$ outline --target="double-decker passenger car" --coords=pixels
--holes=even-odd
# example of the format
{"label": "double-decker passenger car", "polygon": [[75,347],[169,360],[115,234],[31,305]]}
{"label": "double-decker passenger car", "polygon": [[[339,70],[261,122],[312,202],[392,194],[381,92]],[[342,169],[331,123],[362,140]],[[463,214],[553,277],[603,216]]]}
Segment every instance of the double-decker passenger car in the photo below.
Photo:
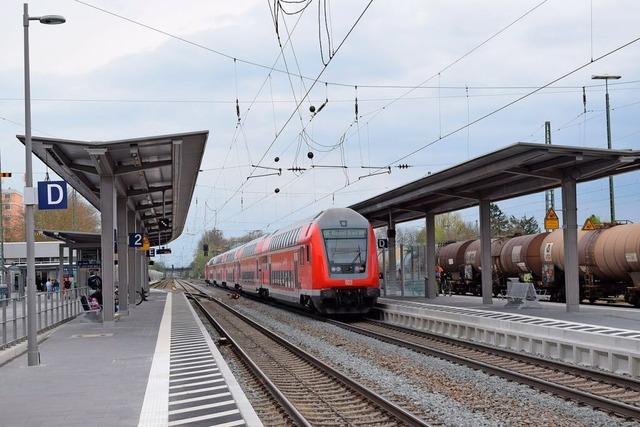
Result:
{"label": "double-decker passenger car", "polygon": [[367,219],[351,209],[343,208],[333,208],[319,213],[313,218],[276,231],[214,257],[205,265],[205,278],[209,283],[234,287],[243,291],[282,301],[301,305],[325,314],[352,313],[367,313],[375,303],[379,294],[378,264],[373,230]]}

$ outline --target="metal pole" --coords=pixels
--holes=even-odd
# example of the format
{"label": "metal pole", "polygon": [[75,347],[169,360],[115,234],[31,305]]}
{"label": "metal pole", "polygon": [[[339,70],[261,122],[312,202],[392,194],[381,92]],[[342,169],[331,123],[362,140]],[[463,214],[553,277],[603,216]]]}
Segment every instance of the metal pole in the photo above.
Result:
{"label": "metal pole", "polygon": [[576,185],[576,180],[573,178],[563,178],[562,183],[563,232],[564,250],[564,270],[565,280],[566,312],[578,312],[580,300],[579,293],[579,271],[577,229],[578,229],[577,220]]}
{"label": "metal pole", "polygon": [[25,113],[25,144],[26,158],[24,199],[25,203],[25,226],[27,257],[27,321],[28,331],[27,335],[28,345],[28,366],[37,366],[41,363],[37,340],[36,310],[35,267],[34,215],[33,207],[34,199],[32,168],[32,153],[31,120],[29,63],[29,23],[28,4],[25,3],[23,16],[24,38],[24,49]]}
{"label": "metal pole", "polygon": [[435,213],[428,211],[425,214],[426,241],[425,260],[426,265],[425,268],[426,273],[425,294],[426,298],[432,299],[437,297],[436,276],[436,253],[435,249],[436,245],[435,234]]}
{"label": "metal pole", "polygon": [[[549,211],[550,207],[555,209],[555,203],[554,190],[550,188],[545,194],[545,202],[546,206],[545,213]],[[550,121],[545,121],[545,144],[551,145],[551,128]]]}
{"label": "metal pole", "polygon": [[[606,107],[606,113],[607,135],[607,146],[610,151],[612,148],[611,134],[610,113],[610,103],[608,89],[608,79],[605,79],[605,83],[606,91],[605,95]],[[615,210],[614,193],[614,189],[613,176],[609,175],[609,187],[610,209],[610,216],[612,224],[615,220]]]}
{"label": "metal pole", "polygon": [[[0,176],[0,283],[6,283],[5,278],[5,270],[4,247],[4,235],[3,214],[4,196],[2,190],[2,179]],[[2,171],[1,152],[0,154],[0,171]],[[9,291],[11,290],[9,284],[7,284]]]}
{"label": "metal pole", "polygon": [[491,251],[491,236],[490,213],[490,200],[482,199],[479,204],[480,224],[480,241],[481,247],[480,251],[481,259],[481,277],[482,299],[482,304],[492,304],[492,293],[493,289],[492,274]]}

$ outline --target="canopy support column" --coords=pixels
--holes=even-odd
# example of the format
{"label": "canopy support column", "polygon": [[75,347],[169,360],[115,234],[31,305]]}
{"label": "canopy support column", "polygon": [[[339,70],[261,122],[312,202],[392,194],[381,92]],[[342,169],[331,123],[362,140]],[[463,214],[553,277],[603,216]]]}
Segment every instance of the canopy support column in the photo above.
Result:
{"label": "canopy support column", "polygon": [[129,291],[128,270],[128,243],[127,220],[127,201],[126,197],[117,197],[117,237],[118,259],[118,290],[119,310],[121,314],[128,314],[128,295]]}
{"label": "canopy support column", "polygon": [[59,254],[58,273],[58,277],[57,279],[61,289],[64,289],[63,282],[64,284],[64,251],[65,245],[60,244],[59,247]]}
{"label": "canopy support column", "polygon": [[76,276],[75,270],[73,265],[74,261],[74,250],[76,250],[72,247],[68,247],[68,262],[69,280],[73,282],[72,283],[73,287],[78,287],[78,279]]}
{"label": "canopy support column", "polygon": [[101,222],[101,260],[102,274],[103,322],[114,322],[114,317],[115,300],[114,295],[114,228],[116,193],[114,185],[114,177],[109,175],[100,175],[100,200]]}
{"label": "canopy support column", "polygon": [[[127,280],[129,284],[128,289],[128,299],[129,305],[134,306],[136,298],[136,291],[138,290],[136,273],[138,268],[136,260],[136,247],[127,247],[128,271]],[[127,211],[128,234],[136,232],[136,224],[135,211]]]}
{"label": "canopy support column", "polygon": [[426,252],[425,268],[426,272],[425,293],[426,298],[432,299],[437,297],[436,276],[436,258],[435,249],[436,245],[435,238],[435,214],[432,212],[426,212],[426,219],[425,223],[426,231]]}
{"label": "canopy support column", "polygon": [[482,199],[479,204],[480,224],[480,243],[481,247],[480,251],[481,259],[481,276],[482,298],[483,304],[492,304],[492,295],[493,291],[492,274],[491,251],[491,235],[490,212],[490,201]]}
{"label": "canopy support column", "polygon": [[579,275],[577,233],[577,213],[576,190],[576,180],[573,178],[565,177],[562,181],[563,234],[564,244],[564,264],[566,307],[566,312],[575,312],[579,311]]}
{"label": "canopy support column", "polygon": [[396,253],[396,236],[395,223],[392,217],[391,211],[389,212],[389,216],[387,233],[388,243],[388,273],[385,277],[385,288],[391,289],[391,287],[395,288],[397,283],[397,276]]}

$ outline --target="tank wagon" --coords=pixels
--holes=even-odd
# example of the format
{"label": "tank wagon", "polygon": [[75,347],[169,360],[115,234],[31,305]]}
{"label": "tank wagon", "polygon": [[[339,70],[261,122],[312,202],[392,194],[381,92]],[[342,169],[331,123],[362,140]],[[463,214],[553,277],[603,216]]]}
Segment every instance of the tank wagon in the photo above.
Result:
{"label": "tank wagon", "polygon": [[[581,298],[593,302],[599,298],[624,295],[626,301],[636,306],[640,306],[640,224],[624,224],[618,223],[594,230],[578,232],[578,258],[580,273]],[[521,281],[533,281],[539,289],[546,289],[552,301],[564,301],[564,246],[562,229],[548,233],[541,233],[504,238],[492,239],[492,261],[493,293],[497,294],[505,290],[508,277],[519,277]],[[467,293],[480,294],[480,244],[478,239],[473,241],[455,242],[438,248],[437,263],[449,276],[454,284],[453,290],[459,293]]]}
{"label": "tank wagon", "polygon": [[380,293],[375,239],[372,228],[367,219],[349,208],[336,208],[322,211],[313,218],[276,231],[214,257],[205,265],[205,280],[211,284],[232,287],[248,293],[314,309],[322,314],[366,313],[374,306]]}

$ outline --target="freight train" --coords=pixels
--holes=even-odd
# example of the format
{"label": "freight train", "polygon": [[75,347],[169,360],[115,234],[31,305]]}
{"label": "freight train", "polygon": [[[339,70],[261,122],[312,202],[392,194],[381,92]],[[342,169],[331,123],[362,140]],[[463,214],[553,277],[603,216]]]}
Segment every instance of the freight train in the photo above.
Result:
{"label": "freight train", "polygon": [[[606,224],[594,230],[578,231],[578,258],[580,273],[580,291],[581,299],[586,299],[593,303],[597,299],[624,295],[625,300],[634,306],[640,306],[640,224],[624,223]],[[520,280],[534,282],[537,289],[544,289],[552,301],[564,301],[564,252],[562,229],[549,232],[491,239],[491,251],[493,286],[494,296],[505,291],[508,277],[520,277]],[[437,250],[437,263],[449,278],[455,293],[471,293],[480,296],[481,288],[480,275],[481,269],[480,244],[479,240],[468,240],[444,245]]]}
{"label": "freight train", "polygon": [[205,278],[207,283],[235,288],[262,297],[303,306],[323,314],[367,313],[375,304],[379,295],[379,276],[375,242],[373,230],[366,218],[348,208],[335,208],[323,211],[312,218],[275,231],[210,259],[205,267]]}

